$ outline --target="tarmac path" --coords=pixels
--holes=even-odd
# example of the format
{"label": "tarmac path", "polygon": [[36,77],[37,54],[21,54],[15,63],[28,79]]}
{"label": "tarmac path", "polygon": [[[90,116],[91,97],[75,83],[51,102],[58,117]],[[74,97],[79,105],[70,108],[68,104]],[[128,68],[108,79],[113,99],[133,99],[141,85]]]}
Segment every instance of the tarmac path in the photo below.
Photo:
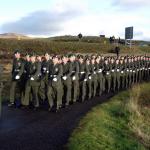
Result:
{"label": "tarmac path", "polygon": [[72,132],[78,124],[81,118],[93,107],[104,102],[108,101],[114,94],[110,93],[111,94],[103,95],[104,96],[93,98],[95,99],[88,100],[83,103],[76,103],[72,105],[67,108],[61,109],[60,112],[56,113],[49,112],[45,110],[40,109],[42,110],[35,111],[31,109],[8,108],[6,104],[3,105],[2,112],[2,116],[0,120],[0,150],[64,150],[66,149],[66,145],[70,136]]}

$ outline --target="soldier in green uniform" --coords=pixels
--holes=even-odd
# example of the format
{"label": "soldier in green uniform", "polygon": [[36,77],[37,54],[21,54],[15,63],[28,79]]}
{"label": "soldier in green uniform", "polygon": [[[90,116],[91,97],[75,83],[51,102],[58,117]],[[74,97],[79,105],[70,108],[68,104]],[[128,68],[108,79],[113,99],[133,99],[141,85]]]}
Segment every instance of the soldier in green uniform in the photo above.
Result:
{"label": "soldier in green uniform", "polygon": [[72,53],[69,57],[69,60],[72,66],[72,72],[71,76],[72,84],[71,99],[70,104],[72,104],[77,101],[78,96],[79,84],[79,64],[77,60],[76,59],[75,55],[73,54]]}
{"label": "soldier in green uniform", "polygon": [[106,88],[107,91],[105,92],[109,93],[111,88],[111,74],[110,73],[111,69],[111,65],[109,64],[107,59],[105,59],[104,68],[104,72],[106,80],[106,84],[107,90]]}
{"label": "soldier in green uniform", "polygon": [[147,56],[145,56],[144,61],[144,67],[145,65],[144,72],[144,80],[147,81],[147,77],[149,77],[147,75],[148,69]]}
{"label": "soldier in green uniform", "polygon": [[68,106],[71,100],[71,82],[72,84],[71,80],[72,68],[72,64],[73,63],[69,62],[68,56],[65,56],[65,54],[62,58],[62,64],[63,72],[62,76],[63,92],[63,107],[64,107]]}
{"label": "soldier in green uniform", "polygon": [[104,56],[101,56],[100,63],[102,65],[100,65],[103,70],[102,71],[102,86],[103,84],[102,88],[104,93],[105,89],[105,83],[104,70]]}
{"label": "soldier in green uniform", "polygon": [[125,67],[123,59],[120,59],[120,81],[121,85],[120,83],[122,89],[126,88],[125,87]]}
{"label": "soldier in green uniform", "polygon": [[135,56],[134,60],[135,72],[135,83],[138,83],[138,71],[139,73],[138,66],[139,68],[137,60],[137,56]]}
{"label": "soldier in green uniform", "polygon": [[53,56],[52,61],[53,59],[53,63],[49,68],[49,80],[47,94],[49,105],[49,111],[54,111],[56,112],[61,108],[62,104],[62,98],[63,94],[61,77],[62,77],[63,71],[62,66],[59,62],[59,59],[57,55],[55,56]]}
{"label": "soldier in green uniform", "polygon": [[87,93],[86,97],[87,95],[87,99],[91,99],[92,95],[92,79],[93,71],[92,67],[93,69],[91,62],[90,64],[90,59],[88,56],[86,59],[86,64],[88,68],[87,71],[88,69],[88,73],[87,86],[87,90],[86,95]]}
{"label": "soldier in green uniform", "polygon": [[104,79],[103,75],[104,65],[103,61],[102,61],[100,56],[98,56],[97,58],[96,56],[96,60],[95,64],[96,62],[96,67],[97,81],[96,80],[97,86],[97,95],[101,96],[104,88],[103,85],[104,87],[104,82],[102,81],[104,81],[103,77]]}
{"label": "soldier in green uniform", "polygon": [[129,58],[125,57],[124,62],[125,71],[124,69],[125,77],[125,88],[127,89],[128,88],[129,76],[129,72],[128,59]]}
{"label": "soldier in green uniform", "polygon": [[139,55],[137,59],[138,67],[138,82],[141,82],[142,71],[141,62],[141,57]]}
{"label": "soldier in green uniform", "polygon": [[100,68],[99,67],[95,61],[95,58],[97,58],[92,56],[91,60],[92,70],[92,97],[95,97],[97,92],[97,85],[98,87],[97,80],[97,71],[98,69],[96,68]]}
{"label": "soldier in green uniform", "polygon": [[79,84],[80,88],[79,95],[79,101],[82,102],[85,100],[86,94],[86,86],[87,82],[86,84],[88,77],[88,72],[87,68],[88,68],[85,62],[84,63],[84,58],[81,54],[78,58],[79,60]]}
{"label": "soldier in green uniform", "polygon": [[28,79],[28,74],[27,74],[29,67],[28,68],[30,61],[30,54],[28,53],[26,53],[25,56],[23,63],[24,61],[24,70],[22,76],[22,80],[21,81],[23,88],[21,96],[21,103],[23,103],[25,94],[25,89],[26,83]]}
{"label": "soldier in green uniform", "polygon": [[112,65],[111,69],[111,73],[112,85],[112,89],[114,93],[116,89],[116,64],[114,58],[112,58],[110,64],[111,62],[111,67]]}
{"label": "soldier in green uniform", "polygon": [[48,81],[49,69],[52,64],[52,60],[50,59],[50,55],[47,53],[44,54],[44,59],[41,64],[41,78],[39,90],[39,95],[41,100],[43,101],[47,99],[47,93],[48,85]]}
{"label": "soldier in green uniform", "polygon": [[120,86],[120,66],[119,59],[116,59],[116,79],[117,89],[119,92]]}
{"label": "soldier in green uniform", "polygon": [[9,107],[14,106],[16,98],[16,90],[17,88],[19,92],[17,92],[19,96],[17,97],[19,97],[18,100],[21,100],[21,94],[23,89],[23,85],[21,83],[21,79],[23,72],[24,68],[24,64],[19,51],[17,50],[16,52],[15,50],[13,63],[12,70],[12,77],[11,81],[10,94],[10,101],[8,105]]}
{"label": "soldier in green uniform", "polygon": [[30,95],[31,93],[32,95],[32,100],[34,108],[35,109],[39,108],[39,104],[38,91],[40,83],[39,81],[40,77],[39,77],[41,72],[39,71],[41,71],[41,67],[39,63],[39,62],[36,61],[36,55],[33,53],[31,56],[30,60],[31,60],[29,64],[28,63],[27,77],[28,77],[25,89],[25,95],[24,100],[22,104],[24,105],[22,106],[29,106],[30,100],[31,102]]}
{"label": "soldier in green uniform", "polygon": [[129,72],[129,87],[131,87],[132,83],[132,67],[131,56],[128,60],[128,64]]}
{"label": "soldier in green uniform", "polygon": [[0,68],[0,117],[1,117],[2,103],[2,94],[3,84],[1,80],[3,69],[1,65]]}
{"label": "soldier in green uniform", "polygon": [[132,57],[131,62],[131,66],[132,70],[131,68],[132,72],[132,83],[131,84],[133,85],[135,81],[135,70],[134,57]]}
{"label": "soldier in green uniform", "polygon": [[150,81],[150,57],[148,57],[148,81]]}

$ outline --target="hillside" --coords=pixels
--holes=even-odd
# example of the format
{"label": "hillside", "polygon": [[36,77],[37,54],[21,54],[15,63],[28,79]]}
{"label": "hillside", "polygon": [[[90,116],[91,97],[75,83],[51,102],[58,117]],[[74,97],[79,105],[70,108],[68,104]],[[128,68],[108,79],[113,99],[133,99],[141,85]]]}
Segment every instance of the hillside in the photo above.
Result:
{"label": "hillside", "polygon": [[[114,49],[116,45],[115,43],[110,44],[109,39],[107,38],[101,38],[97,36],[83,36],[83,38],[79,40],[80,39],[76,36],[66,35],[68,36],[61,36],[46,38],[31,38],[24,35],[12,33],[6,33],[0,35],[0,54],[5,54],[6,57],[6,52],[10,54],[11,55],[14,50],[18,49],[22,51],[23,53],[35,51],[40,54],[42,54],[46,51],[50,53],[63,54],[72,52],[75,53],[98,53],[103,54],[110,53],[114,53]],[[137,54],[142,54],[149,53],[150,51],[150,47],[148,42],[142,41],[133,41],[134,44],[131,49],[127,46],[121,44],[119,45],[121,49],[120,53]],[[142,43],[141,45],[139,44]]]}
{"label": "hillside", "polygon": [[12,33],[2,33],[4,34],[0,34],[0,38],[5,39],[19,39],[17,40],[24,39],[31,39],[31,38],[27,36],[22,34]]}

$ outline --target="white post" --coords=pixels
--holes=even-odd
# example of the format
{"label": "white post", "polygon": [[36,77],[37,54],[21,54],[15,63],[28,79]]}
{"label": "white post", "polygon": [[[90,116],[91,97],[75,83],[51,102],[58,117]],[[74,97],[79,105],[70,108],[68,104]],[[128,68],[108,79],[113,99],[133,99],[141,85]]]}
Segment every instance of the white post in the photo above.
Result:
{"label": "white post", "polygon": [[130,50],[132,45],[132,40],[130,38]]}

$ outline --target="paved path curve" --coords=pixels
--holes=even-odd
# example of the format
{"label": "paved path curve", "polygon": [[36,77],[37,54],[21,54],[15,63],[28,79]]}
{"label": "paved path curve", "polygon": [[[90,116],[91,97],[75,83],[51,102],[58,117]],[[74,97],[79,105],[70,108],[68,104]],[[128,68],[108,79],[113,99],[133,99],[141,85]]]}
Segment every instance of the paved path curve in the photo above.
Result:
{"label": "paved path curve", "polygon": [[66,109],[63,109],[59,112],[55,114],[56,113],[51,113],[44,110],[34,111],[30,109],[27,110],[15,108],[8,108],[5,104],[3,107],[2,113],[2,117],[0,121],[0,150],[61,150],[66,149],[65,145],[67,144],[68,139],[74,128],[78,125],[79,121],[92,107],[109,100],[109,98],[113,96],[115,94],[109,93],[111,94],[104,95],[100,97],[97,97],[91,100],[86,101],[83,103],[77,103],[73,105]]}

